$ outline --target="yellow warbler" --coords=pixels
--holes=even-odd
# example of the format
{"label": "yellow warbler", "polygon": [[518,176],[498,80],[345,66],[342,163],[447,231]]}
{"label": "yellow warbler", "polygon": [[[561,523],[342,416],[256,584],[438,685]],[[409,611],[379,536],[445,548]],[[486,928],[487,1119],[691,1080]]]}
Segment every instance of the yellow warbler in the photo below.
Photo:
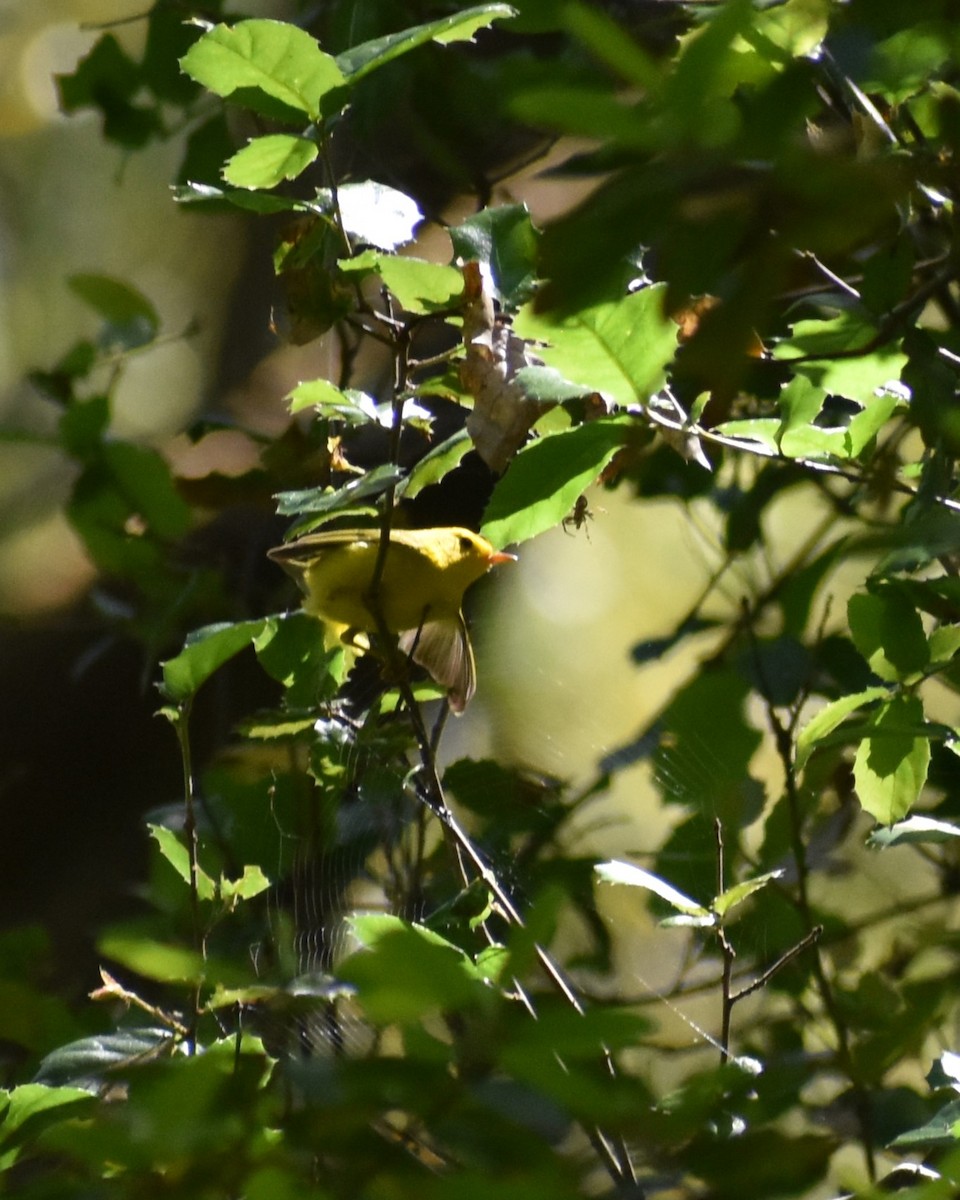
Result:
{"label": "yellow warbler", "polygon": [[374,529],[330,531],[309,535],[269,551],[269,556],[294,577],[304,594],[304,609],[327,622],[345,642],[355,642],[357,632],[378,632],[378,617],[387,630],[399,635],[399,646],[427,670],[436,682],[448,689],[450,706],[461,713],[475,690],[475,663],[461,608],[464,592],[493,565],[515,559],[513,555],[497,551],[481,536],[459,526],[411,530],[392,530],[375,596],[371,591],[380,548],[380,532]]}

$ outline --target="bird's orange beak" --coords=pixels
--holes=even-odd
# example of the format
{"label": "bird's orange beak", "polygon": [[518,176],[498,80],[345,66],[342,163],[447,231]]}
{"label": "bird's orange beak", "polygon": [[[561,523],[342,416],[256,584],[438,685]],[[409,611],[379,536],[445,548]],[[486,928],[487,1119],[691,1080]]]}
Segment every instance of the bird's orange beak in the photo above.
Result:
{"label": "bird's orange beak", "polygon": [[488,562],[491,567],[503,563],[517,561],[517,555],[511,553],[500,551],[494,551],[489,557]]}

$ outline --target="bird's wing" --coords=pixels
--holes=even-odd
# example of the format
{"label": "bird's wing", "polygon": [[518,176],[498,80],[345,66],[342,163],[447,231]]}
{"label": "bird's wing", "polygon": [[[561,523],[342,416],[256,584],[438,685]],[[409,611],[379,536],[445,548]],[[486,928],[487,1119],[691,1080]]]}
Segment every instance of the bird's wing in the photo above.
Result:
{"label": "bird's wing", "polygon": [[447,688],[450,706],[455,713],[461,713],[475,692],[476,678],[474,656],[462,614],[456,617],[425,622],[419,629],[405,631],[398,641],[404,653],[410,654],[415,662],[423,666],[437,683]]}

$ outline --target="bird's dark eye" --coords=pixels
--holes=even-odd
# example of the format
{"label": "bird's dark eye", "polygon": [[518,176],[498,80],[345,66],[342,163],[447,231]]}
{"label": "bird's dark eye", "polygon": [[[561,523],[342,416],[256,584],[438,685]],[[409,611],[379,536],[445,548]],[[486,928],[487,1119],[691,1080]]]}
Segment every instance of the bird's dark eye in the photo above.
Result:
{"label": "bird's dark eye", "polygon": [[470,553],[473,549],[473,540],[464,535],[460,535],[458,539],[459,547],[463,553]]}

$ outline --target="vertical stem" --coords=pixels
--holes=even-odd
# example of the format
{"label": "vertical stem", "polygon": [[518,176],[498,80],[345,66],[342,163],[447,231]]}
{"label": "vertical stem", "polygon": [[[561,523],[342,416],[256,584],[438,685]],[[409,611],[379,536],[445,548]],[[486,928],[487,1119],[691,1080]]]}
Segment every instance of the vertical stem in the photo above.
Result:
{"label": "vertical stem", "polygon": [[[180,751],[183,777],[184,809],[184,832],[187,844],[189,867],[189,890],[192,930],[194,948],[201,957],[205,957],[205,945],[200,912],[198,842],[194,780],[189,732],[189,723],[192,701],[187,699],[177,707],[173,723]],[[196,1053],[200,1005],[201,985],[199,981],[194,989],[188,1026],[187,1045],[189,1054]]]}
{"label": "vertical stem", "polygon": [[[733,1005],[732,982],[735,953],[723,927],[722,920],[718,917],[717,934],[722,956],[722,1005],[720,1047],[721,1064],[727,1063],[729,1056],[730,1035]],[[725,875],[723,829],[718,817],[714,822],[717,847],[717,876],[716,895],[721,895],[725,889]]]}

